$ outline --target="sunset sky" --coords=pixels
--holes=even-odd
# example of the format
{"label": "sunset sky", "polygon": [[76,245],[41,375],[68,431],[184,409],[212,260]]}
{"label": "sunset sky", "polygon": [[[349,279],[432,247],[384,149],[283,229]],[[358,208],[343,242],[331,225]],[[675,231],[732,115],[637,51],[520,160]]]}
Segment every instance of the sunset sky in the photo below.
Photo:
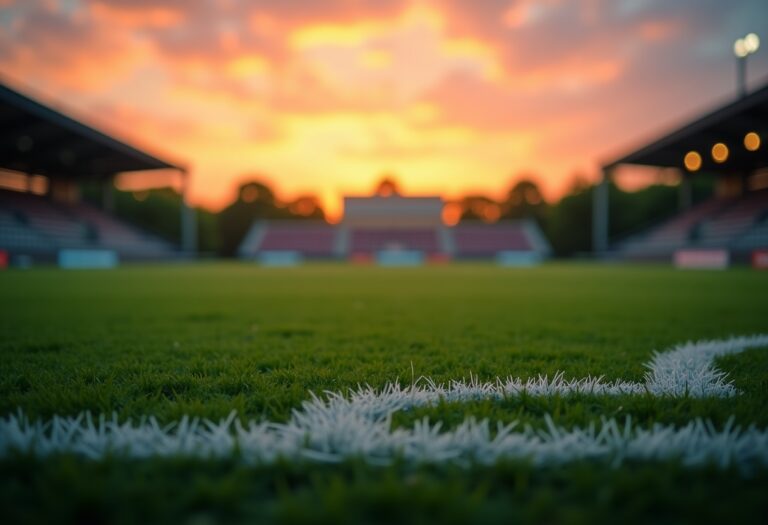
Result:
{"label": "sunset sky", "polygon": [[765,0],[568,0],[518,1],[245,0],[0,0],[0,74],[8,83],[155,153],[184,161],[192,169],[192,202],[218,209],[232,199],[238,183],[260,173],[286,199],[309,191],[319,195],[332,215],[337,214],[343,193],[368,193],[383,172],[395,173],[406,193],[440,193],[448,198],[470,190],[498,195],[523,173],[536,173],[547,198],[558,198],[578,172],[593,178],[600,161],[619,154],[683,120],[735,96],[734,39],[754,31],[764,39],[763,48],[748,60],[751,87],[768,81],[768,5]]}

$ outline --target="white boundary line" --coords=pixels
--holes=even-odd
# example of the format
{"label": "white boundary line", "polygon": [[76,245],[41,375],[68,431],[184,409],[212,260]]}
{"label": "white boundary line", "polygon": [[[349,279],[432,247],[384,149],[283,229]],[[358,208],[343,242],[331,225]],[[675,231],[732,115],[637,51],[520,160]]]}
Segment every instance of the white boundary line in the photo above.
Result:
{"label": "white boundary line", "polygon": [[176,423],[162,427],[153,416],[137,422],[119,422],[117,416],[93,418],[88,412],[75,417],[55,417],[46,422],[29,420],[21,411],[0,420],[0,459],[21,452],[43,457],[66,452],[96,460],[111,456],[138,458],[177,456],[210,458],[237,455],[249,463],[270,463],[280,459],[335,462],[356,456],[372,463],[388,463],[398,458],[414,462],[492,463],[501,458],[529,460],[537,465],[563,464],[571,461],[601,459],[618,465],[625,460],[679,460],[686,466],[709,464],[746,470],[768,467],[768,430],[734,426],[732,419],[721,431],[699,418],[679,428],[658,424],[646,429],[633,424],[628,416],[624,422],[611,418],[584,428],[562,429],[546,416],[546,430],[518,429],[517,423],[492,427],[489,421],[470,417],[453,430],[441,431],[441,422],[431,424],[426,418],[416,422],[412,428],[392,428],[391,419],[395,412],[444,400],[456,402],[521,395],[541,396],[582,394],[605,395],[645,395],[679,397],[731,397],[739,392],[713,364],[715,357],[740,352],[748,348],[768,346],[768,334],[678,345],[666,353],[654,353],[644,384],[624,381],[604,382],[599,378],[565,380],[562,375],[524,380],[515,377],[484,384],[471,377],[470,381],[451,381],[446,387],[424,378],[405,388],[394,382],[380,391],[365,386],[349,393],[327,392],[323,398],[312,394],[286,423],[262,422],[242,422],[233,414],[218,423],[187,417]]}

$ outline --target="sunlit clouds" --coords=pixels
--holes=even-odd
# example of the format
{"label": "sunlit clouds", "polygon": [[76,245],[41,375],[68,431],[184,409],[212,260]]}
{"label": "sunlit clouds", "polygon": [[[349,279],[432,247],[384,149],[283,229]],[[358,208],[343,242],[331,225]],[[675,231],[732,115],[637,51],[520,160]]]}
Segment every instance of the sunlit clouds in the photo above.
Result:
{"label": "sunlit clouds", "polygon": [[[751,32],[768,35],[768,17],[760,0],[723,3],[708,1],[667,2],[532,0],[475,2],[441,1],[193,1],[171,0],[150,1],[6,0],[0,4],[0,71],[14,86],[60,103],[77,116],[148,148],[188,162],[193,174],[192,198],[198,203],[218,208],[232,198],[237,182],[264,176],[286,197],[315,192],[332,215],[338,214],[341,194],[370,192],[382,173],[394,173],[406,193],[440,193],[447,197],[475,191],[498,196],[523,172],[536,173],[546,198],[554,198],[567,188],[576,172],[592,174],[598,162],[733,94],[734,86],[731,44],[734,37]],[[751,86],[766,78],[768,60],[759,53],[750,58]]]}

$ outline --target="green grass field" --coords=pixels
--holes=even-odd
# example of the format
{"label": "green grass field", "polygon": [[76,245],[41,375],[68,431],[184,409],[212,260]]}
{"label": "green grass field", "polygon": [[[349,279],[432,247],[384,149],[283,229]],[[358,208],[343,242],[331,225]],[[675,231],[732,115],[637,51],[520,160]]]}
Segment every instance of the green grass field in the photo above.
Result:
{"label": "green grass field", "polygon": [[[0,272],[1,309],[0,416],[22,409],[31,417],[116,412],[121,419],[152,415],[167,423],[189,413],[219,420],[234,409],[244,419],[286,420],[310,391],[339,390],[365,383],[379,387],[398,378],[407,384],[414,373],[443,380],[477,375],[484,381],[507,375],[527,377],[564,371],[569,378],[603,374],[607,379],[641,380],[652,352],[684,341],[768,332],[768,274],[738,268],[727,272],[679,272],[669,268],[555,264],[535,269],[507,269],[478,264],[396,270],[323,264],[275,270],[232,262],[183,266],[129,266],[113,271],[64,271],[48,269]],[[352,460],[341,465],[295,464],[249,467],[232,460],[157,459],[89,461],[65,455],[44,460],[21,456],[0,461],[0,504],[11,521],[165,522],[258,521],[335,523],[354,522],[552,522],[637,521],[766,522],[768,515],[768,471],[747,475],[710,468],[688,469],[674,462],[611,466],[585,462],[554,469],[513,462],[484,467],[394,465],[380,468]],[[684,423],[703,416],[721,427],[732,414],[738,424],[768,426],[768,351],[757,349],[717,361],[744,394],[732,399],[668,399],[645,396],[520,398],[445,404],[398,414],[393,424],[407,426],[426,415],[452,427],[469,415],[541,426],[547,413],[566,428],[628,413],[638,423]]]}

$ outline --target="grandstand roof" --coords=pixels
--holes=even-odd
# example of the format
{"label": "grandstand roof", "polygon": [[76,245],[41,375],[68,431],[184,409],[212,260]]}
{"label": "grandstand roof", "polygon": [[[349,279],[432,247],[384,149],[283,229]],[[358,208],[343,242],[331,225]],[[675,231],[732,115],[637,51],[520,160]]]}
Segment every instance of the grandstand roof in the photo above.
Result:
{"label": "grandstand roof", "polygon": [[[740,172],[749,172],[758,169],[768,167],[768,84],[749,94],[703,115],[667,133],[647,144],[603,166],[608,169],[621,164],[630,164],[682,168],[685,155],[692,150],[698,152],[702,158],[701,172],[721,174]],[[715,163],[710,153],[712,146],[719,142],[725,143],[729,150],[728,159],[722,163]],[[749,131],[758,133],[763,142],[757,151],[748,151],[744,146],[744,137]]]}
{"label": "grandstand roof", "polygon": [[64,177],[101,177],[121,172],[158,169],[183,169],[183,167],[147,153],[91,127],[22,94],[0,83],[0,168],[28,173]]}

